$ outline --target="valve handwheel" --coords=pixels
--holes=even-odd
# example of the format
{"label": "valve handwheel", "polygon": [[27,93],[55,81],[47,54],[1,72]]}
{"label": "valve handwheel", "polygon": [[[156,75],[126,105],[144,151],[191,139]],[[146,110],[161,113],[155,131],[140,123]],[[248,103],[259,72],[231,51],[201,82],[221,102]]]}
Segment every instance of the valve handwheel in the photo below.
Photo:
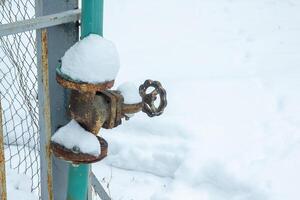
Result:
{"label": "valve handwheel", "polygon": [[[148,115],[150,117],[158,116],[162,114],[164,110],[167,105],[166,91],[165,90],[162,86],[160,82],[157,81],[147,80],[139,87],[139,92],[141,97],[142,97],[143,106],[142,111]],[[158,108],[155,104],[155,100],[156,101],[158,94],[160,98],[160,102],[158,106]],[[147,93],[147,90],[150,88],[154,88],[154,90],[149,93]]]}

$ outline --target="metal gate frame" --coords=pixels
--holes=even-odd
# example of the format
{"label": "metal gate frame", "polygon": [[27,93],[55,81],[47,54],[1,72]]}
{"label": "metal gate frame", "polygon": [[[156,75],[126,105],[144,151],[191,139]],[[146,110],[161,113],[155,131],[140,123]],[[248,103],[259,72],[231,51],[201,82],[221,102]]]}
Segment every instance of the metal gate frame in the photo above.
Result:
{"label": "metal gate frame", "polygon": [[[54,199],[61,200],[66,198],[68,166],[65,162],[54,158],[51,154],[49,142],[52,134],[57,130],[59,126],[66,124],[68,120],[67,114],[65,113],[66,99],[66,91],[56,83],[55,74],[56,76],[56,66],[58,66],[60,58],[65,54],[63,53],[79,40],[78,25],[78,21],[80,18],[80,11],[78,8],[78,0],[35,0],[35,6],[36,18],[8,24],[0,25],[0,37],[37,29],[36,35],[38,78],[39,119],[41,153],[40,155],[41,173],[41,191],[40,198],[44,200],[52,200]],[[4,151],[1,149],[0,167],[2,165],[0,181],[1,179],[0,200],[6,200],[4,164],[5,166]],[[0,140],[0,146],[3,144]]]}
{"label": "metal gate frame", "polygon": [[0,198],[1,200],[5,200],[7,199],[6,188],[6,181],[5,164],[4,147],[3,133],[2,120],[2,109],[1,100],[0,103]]}
{"label": "metal gate frame", "polygon": [[[45,200],[61,200],[66,199],[67,191],[67,185],[69,165],[65,162],[54,157],[51,152],[50,147],[50,142],[51,136],[60,126],[64,125],[70,120],[66,112],[68,91],[56,83],[56,67],[59,65],[60,59],[64,54],[66,50],[79,40],[79,27],[78,22],[82,11],[78,7],[78,0],[35,0],[35,6],[36,18],[0,25],[0,37],[23,32],[32,30],[36,30],[38,89],[39,111],[40,154],[41,178],[41,190],[40,199]],[[2,118],[1,102],[0,105],[0,200],[6,200],[5,163],[3,145],[2,123],[1,116]],[[90,187],[93,187],[95,192],[104,200],[111,200],[93,173],[90,171]],[[88,198],[91,199],[91,192]]]}
{"label": "metal gate frame", "polygon": [[[39,88],[38,92],[40,105],[39,103],[39,115],[41,154],[41,198],[44,200],[61,200],[66,199],[68,167],[67,163],[64,162],[51,156],[50,145],[50,137],[59,127],[67,123],[69,119],[66,112],[67,100],[67,91],[61,87],[56,82],[56,68],[59,64],[60,58],[64,55],[65,51],[78,41],[79,37],[78,24],[76,23],[80,17],[80,10],[73,10],[78,8],[78,0],[36,0],[36,17],[45,16],[47,23],[43,28],[47,28],[47,30],[38,30],[37,33],[38,82]],[[54,25],[49,25],[54,21],[58,22]],[[54,13],[61,13],[54,16],[50,16]],[[51,96],[51,101],[47,98]]]}

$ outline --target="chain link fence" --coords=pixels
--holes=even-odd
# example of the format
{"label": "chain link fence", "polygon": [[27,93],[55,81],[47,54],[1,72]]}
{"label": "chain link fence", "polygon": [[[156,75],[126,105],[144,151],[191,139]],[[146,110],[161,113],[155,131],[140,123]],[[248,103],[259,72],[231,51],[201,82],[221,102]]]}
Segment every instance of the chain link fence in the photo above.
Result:
{"label": "chain link fence", "polygon": [[[38,114],[38,102],[37,95],[38,95],[37,74],[36,39],[35,31],[29,31],[0,38],[0,84],[1,100],[3,112],[3,129],[6,167],[15,170],[21,174],[25,174],[31,178],[31,190],[39,194],[40,192],[40,159],[39,154],[40,150],[39,137]],[[35,14],[35,0],[0,0],[0,24],[5,24],[27,19],[33,18]]]}

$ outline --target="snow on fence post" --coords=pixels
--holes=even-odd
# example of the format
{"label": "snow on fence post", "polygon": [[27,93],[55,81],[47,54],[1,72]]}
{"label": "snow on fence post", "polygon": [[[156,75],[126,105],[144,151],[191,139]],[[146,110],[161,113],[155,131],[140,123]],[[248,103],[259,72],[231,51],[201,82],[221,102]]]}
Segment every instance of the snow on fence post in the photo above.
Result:
{"label": "snow on fence post", "polygon": [[[49,135],[47,135],[47,130],[49,133],[49,120],[45,114],[45,106],[49,104],[51,116],[51,124],[50,128],[52,134],[61,126],[66,124],[69,120],[66,111],[67,99],[67,91],[56,83],[56,68],[59,64],[59,60],[63,56],[65,51],[71,47],[74,43],[78,41],[78,27],[76,23],[69,23],[47,28],[48,58],[48,72],[47,77],[49,85],[48,85],[50,101],[48,104],[46,99],[47,95],[47,91],[44,86],[43,68],[42,61],[42,32],[37,30],[37,50],[38,66],[39,108],[40,139],[41,145],[41,199],[46,200],[62,200],[66,199],[67,187],[68,164],[67,163],[52,156],[52,161],[49,160],[49,147],[46,145],[49,144]],[[78,7],[78,0],[36,0],[36,16],[42,16],[75,9]],[[51,170],[51,166],[47,167],[52,164],[53,194],[51,194],[51,177],[49,177],[49,170]]]}
{"label": "snow on fence post", "polygon": [[7,199],[6,186],[6,181],[5,164],[4,146],[4,142],[3,138],[4,136],[3,134],[2,117],[2,110],[1,101],[0,103],[0,200],[5,200]]}

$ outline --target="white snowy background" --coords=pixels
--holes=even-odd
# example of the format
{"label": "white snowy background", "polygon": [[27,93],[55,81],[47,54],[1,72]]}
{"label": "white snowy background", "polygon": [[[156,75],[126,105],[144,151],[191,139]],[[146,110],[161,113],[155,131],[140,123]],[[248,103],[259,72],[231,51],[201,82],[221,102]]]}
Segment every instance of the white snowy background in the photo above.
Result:
{"label": "white snowy background", "polygon": [[[110,0],[105,2],[105,37],[115,43],[119,53],[121,66],[115,87],[128,80],[139,85],[149,78],[161,81],[168,94],[168,107],[162,116],[150,119],[143,113],[137,114],[127,122],[113,130],[101,130],[101,134],[109,143],[109,156],[103,161],[93,165],[93,171],[114,200],[296,200],[300,198],[300,103],[300,1],[294,0]],[[34,199],[27,185],[30,181],[22,176],[9,169],[8,191],[12,199]]]}
{"label": "white snowy background", "polygon": [[113,130],[100,130],[101,134],[109,143],[109,156],[102,162],[93,165],[93,170],[102,183],[109,188],[109,192],[114,200],[263,200],[295,200],[300,198],[300,103],[300,2],[296,0],[167,0],[160,1],[135,0],[111,0],[105,2],[105,37],[115,42],[120,54],[121,69],[117,79],[116,86],[125,81],[131,81],[140,84],[147,78],[161,81],[168,93],[168,107],[161,117],[150,119],[143,113],[138,114],[121,126]]}

